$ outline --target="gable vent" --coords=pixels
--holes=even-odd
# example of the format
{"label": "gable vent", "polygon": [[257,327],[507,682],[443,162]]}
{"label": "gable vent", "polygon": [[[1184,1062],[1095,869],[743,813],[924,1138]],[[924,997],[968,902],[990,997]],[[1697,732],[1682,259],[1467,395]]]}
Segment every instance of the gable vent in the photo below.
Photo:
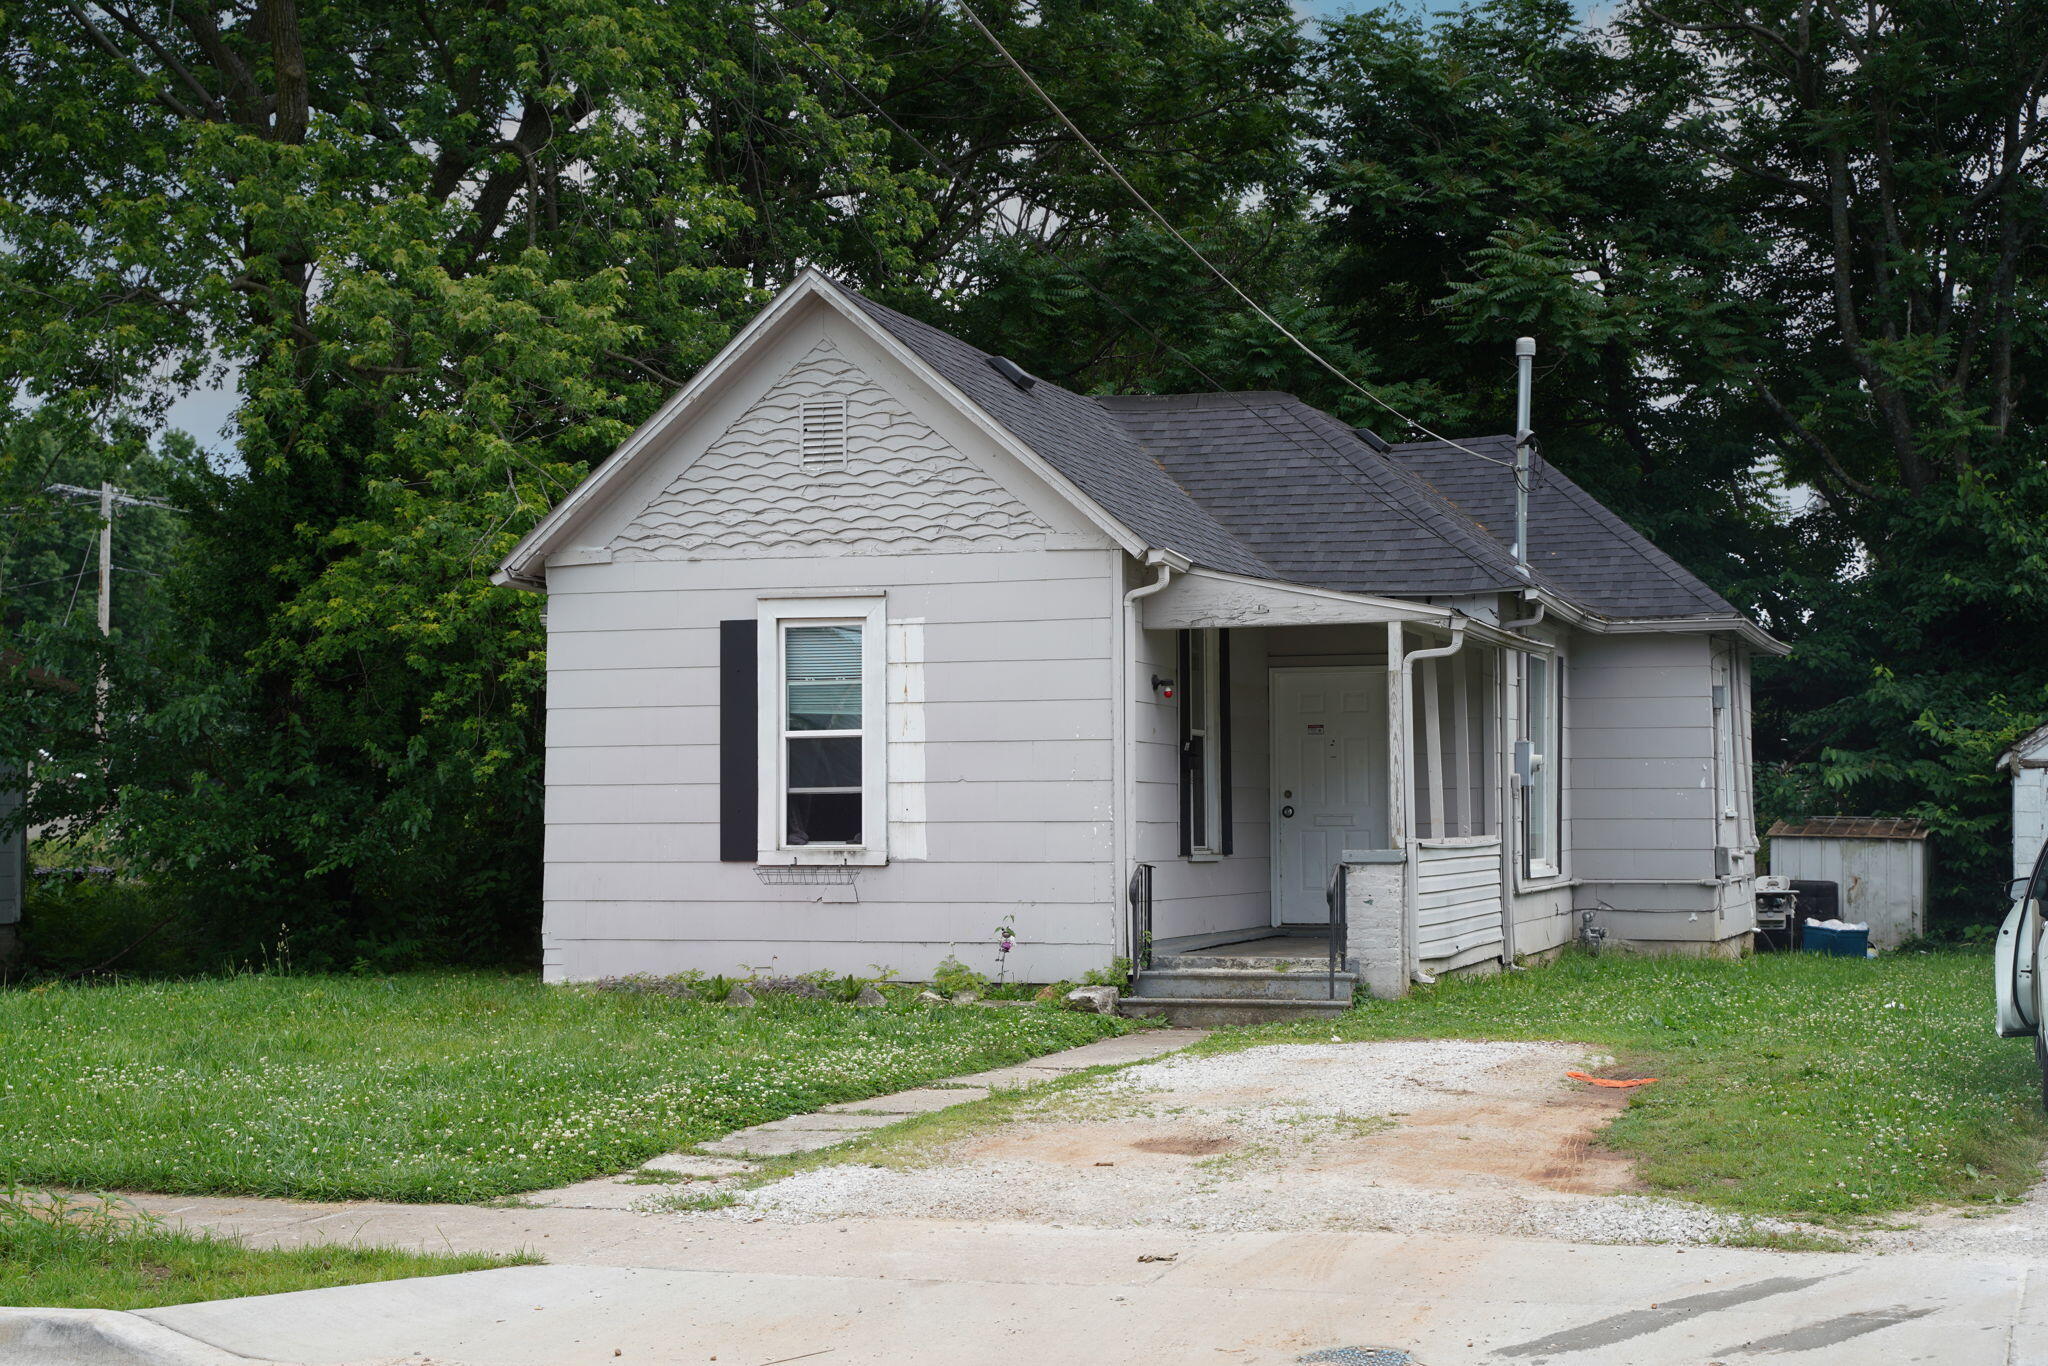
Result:
{"label": "gable vent", "polygon": [[847,440],[847,404],[843,396],[804,401],[800,411],[801,431],[800,446],[802,467],[809,472],[844,468]]}

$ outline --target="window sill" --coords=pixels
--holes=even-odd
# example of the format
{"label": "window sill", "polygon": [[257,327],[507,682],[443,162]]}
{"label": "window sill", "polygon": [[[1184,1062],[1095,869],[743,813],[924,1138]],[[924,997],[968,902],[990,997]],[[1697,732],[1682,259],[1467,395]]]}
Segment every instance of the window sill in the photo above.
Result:
{"label": "window sill", "polygon": [[862,849],[832,848],[823,849],[763,850],[757,854],[757,865],[763,867],[874,867],[887,865],[886,851]]}
{"label": "window sill", "polygon": [[1196,850],[1187,855],[1183,856],[1188,863],[1213,863],[1221,861],[1227,856],[1219,852],[1206,850]]}

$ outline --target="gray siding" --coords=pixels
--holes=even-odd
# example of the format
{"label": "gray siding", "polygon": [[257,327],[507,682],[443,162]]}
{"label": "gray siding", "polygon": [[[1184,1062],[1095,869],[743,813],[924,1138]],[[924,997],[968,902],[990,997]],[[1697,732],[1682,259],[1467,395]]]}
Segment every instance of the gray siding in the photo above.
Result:
{"label": "gray siding", "polygon": [[[1574,633],[1569,643],[1567,745],[1572,871],[1578,882],[1576,909],[1595,911],[1614,937],[1640,941],[1720,941],[1753,929],[1752,869],[1738,857],[1732,877],[1717,876],[1716,847],[1725,846],[1739,854],[1754,837],[1747,774],[1748,670],[1705,634],[1597,635]],[[1717,681],[1728,685],[1727,735],[1717,735],[1712,689]]]}
{"label": "gray siding", "polygon": [[[561,566],[550,572],[545,954],[551,980],[771,965],[775,972],[858,971],[878,962],[920,977],[951,952],[982,971],[994,968],[994,928],[1011,915],[1021,942],[1009,969],[1034,980],[1075,975],[1111,957],[1116,899],[1111,866],[1112,754],[1108,640],[1115,598],[1115,551],[1015,550],[1001,552]],[[891,782],[891,809],[922,807],[923,856],[857,872],[852,889],[763,885],[752,865],[718,862],[717,622],[755,615],[761,593],[835,587],[886,590],[890,623],[923,623],[922,783]]]}
{"label": "gray siding", "polygon": [[1133,745],[1136,790],[1134,844],[1136,859],[1153,865],[1154,934],[1162,938],[1271,925],[1267,631],[1240,628],[1230,633],[1233,854],[1218,858],[1185,858],[1179,854],[1179,702],[1160,699],[1151,687],[1151,676],[1174,677],[1178,664],[1178,636],[1174,631],[1141,631],[1133,684],[1138,716]]}
{"label": "gray siding", "polygon": [[1502,941],[1501,888],[1501,843],[1494,837],[1418,840],[1416,856],[1417,955],[1426,970],[1441,971],[1499,955]]}

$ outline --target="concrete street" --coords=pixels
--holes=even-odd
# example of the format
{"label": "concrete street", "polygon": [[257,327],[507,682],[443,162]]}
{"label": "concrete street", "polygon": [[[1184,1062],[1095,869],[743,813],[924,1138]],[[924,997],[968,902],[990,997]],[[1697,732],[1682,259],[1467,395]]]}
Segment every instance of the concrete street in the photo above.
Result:
{"label": "concrete street", "polygon": [[610,1211],[511,1211],[560,1264],[149,1310],[152,1322],[248,1358],[321,1364],[399,1360],[468,1366],[580,1366],[601,1363],[942,1363],[965,1366],[1099,1359],[1165,1362],[1284,1363],[1333,1346],[1399,1347],[1430,1366],[1554,1362],[1564,1366],[1687,1366],[1765,1358],[1806,1363],[1905,1362],[2000,1366],[2048,1361],[2048,1263],[1899,1255],[1879,1257],[1360,1234],[1189,1234],[879,1221],[802,1225],[671,1223]]}

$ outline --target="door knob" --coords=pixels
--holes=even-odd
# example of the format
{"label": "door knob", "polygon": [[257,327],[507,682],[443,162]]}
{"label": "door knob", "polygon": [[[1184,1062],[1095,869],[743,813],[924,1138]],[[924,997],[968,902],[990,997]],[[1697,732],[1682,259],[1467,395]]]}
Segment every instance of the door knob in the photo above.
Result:
{"label": "door knob", "polygon": [[1281,809],[1280,813],[1283,818],[1291,818],[1295,813],[1295,808],[1291,805],[1283,805]]}

